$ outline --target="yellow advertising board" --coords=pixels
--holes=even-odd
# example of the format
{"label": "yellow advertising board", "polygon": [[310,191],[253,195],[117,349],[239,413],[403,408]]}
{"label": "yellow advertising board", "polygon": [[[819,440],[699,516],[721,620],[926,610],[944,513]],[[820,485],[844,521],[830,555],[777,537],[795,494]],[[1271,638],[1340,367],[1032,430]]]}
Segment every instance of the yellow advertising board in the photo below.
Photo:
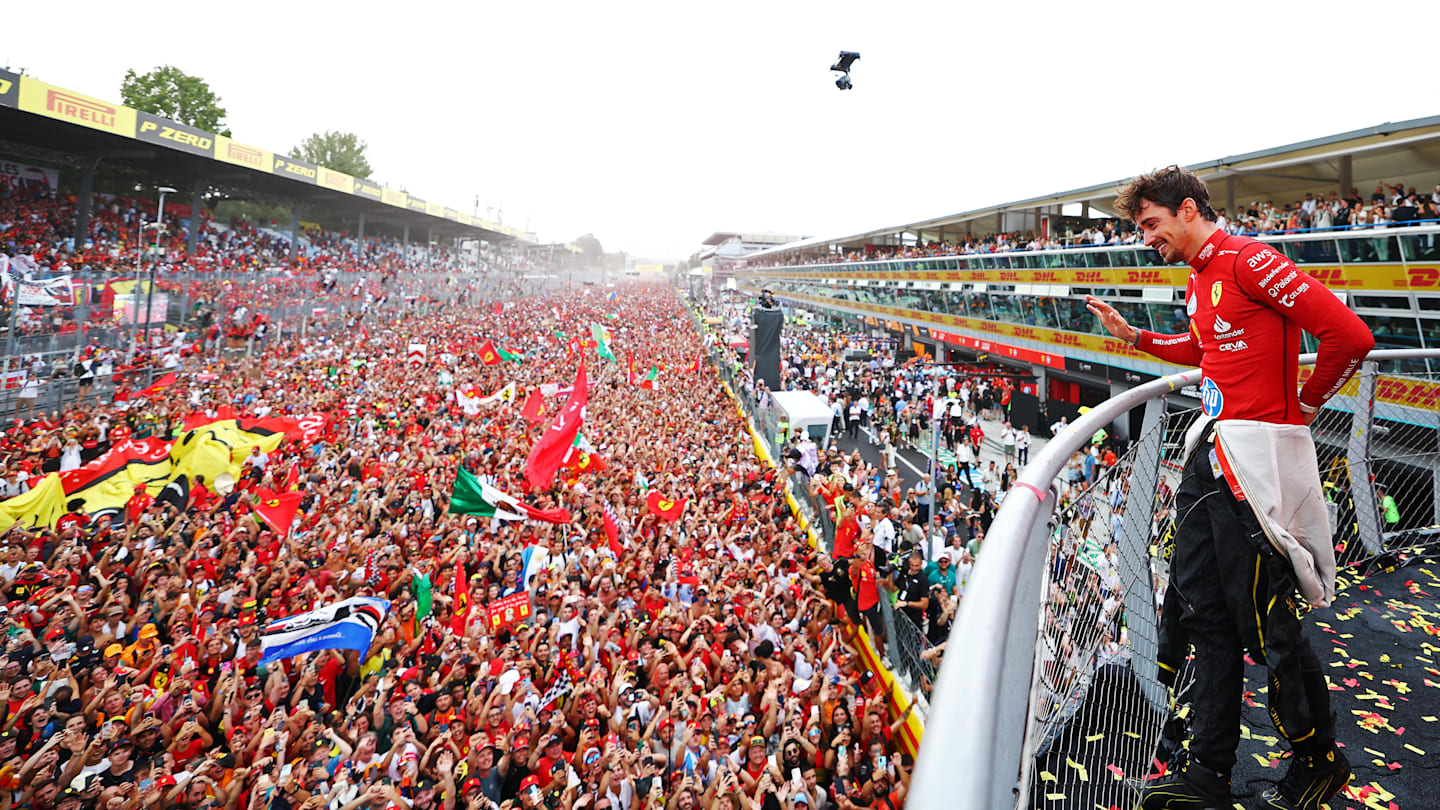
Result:
{"label": "yellow advertising board", "polygon": [[349,194],[354,193],[355,183],[355,178],[345,173],[318,166],[316,182],[321,187]]}
{"label": "yellow advertising board", "polygon": [[102,101],[79,93],[54,86],[23,75],[20,82],[18,106],[21,110],[54,119],[131,138],[136,137],[136,111],[125,106]]}
{"label": "yellow advertising board", "polygon": [[658,264],[636,264],[633,268],[637,273],[644,274],[664,274],[664,265]]}
{"label": "yellow advertising board", "polygon": [[217,135],[215,139],[215,159],[228,163],[268,173],[272,173],[274,162],[274,156],[272,152],[240,143],[224,136]]}
{"label": "yellow advertising board", "polygon": [[[881,323],[877,317],[906,318],[937,327],[966,330],[974,334],[1033,341],[1060,347],[1098,352],[1132,360],[1157,361],[1152,355],[1139,351],[1126,342],[1102,335],[1086,334],[872,304],[860,305],[825,297],[786,292],[782,297],[860,314],[867,325],[877,326]],[[1382,376],[1377,383],[1376,398],[1381,401],[1404,406],[1431,409],[1440,408],[1440,381]],[[1357,390],[1358,380],[1353,377],[1339,393],[1353,396]],[[1309,376],[1310,368],[1301,369],[1301,382]]]}
{"label": "yellow advertising board", "polygon": [[[1186,266],[1157,268],[1011,269],[923,271],[858,271],[833,269],[821,270],[780,267],[737,273],[737,278],[821,279],[825,278],[900,281],[931,281],[957,283],[1022,284],[1131,287],[1140,286],[1184,288],[1190,271]],[[1440,267],[1393,264],[1333,265],[1305,264],[1299,268],[1334,290],[1355,290],[1431,292],[1440,291]]]}
{"label": "yellow advertising board", "polygon": [[382,189],[381,201],[386,204],[397,207],[404,208],[408,208],[408,193],[386,187]]}

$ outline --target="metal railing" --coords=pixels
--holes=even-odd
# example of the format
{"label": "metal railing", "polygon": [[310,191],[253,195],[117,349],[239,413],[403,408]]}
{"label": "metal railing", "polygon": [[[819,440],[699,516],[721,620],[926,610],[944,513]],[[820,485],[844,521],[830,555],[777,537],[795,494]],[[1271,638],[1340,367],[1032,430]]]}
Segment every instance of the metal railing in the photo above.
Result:
{"label": "metal railing", "polygon": [[[1123,778],[1145,775],[1169,713],[1168,694],[1157,673],[1158,589],[1168,580],[1167,527],[1170,494],[1178,488],[1184,429],[1197,417],[1194,410],[1167,413],[1165,395],[1201,380],[1197,369],[1141,384],[1095,407],[1046,444],[1025,469],[1000,508],[970,579],[950,636],[962,665],[941,666],[911,793],[915,806],[986,810],[1024,806],[1130,806],[1134,798]],[[1338,565],[1354,566],[1434,538],[1440,519],[1440,413],[1376,404],[1377,361],[1440,356],[1437,350],[1374,351],[1363,365],[1354,413],[1324,410],[1314,425],[1319,462],[1333,508]],[[1096,430],[1137,407],[1144,407],[1144,429],[1118,464],[1090,481],[1070,482],[1062,473]],[[1393,510],[1383,503],[1379,488],[1388,484],[1398,502]],[[1301,364],[1313,364],[1315,355],[1302,355]]]}

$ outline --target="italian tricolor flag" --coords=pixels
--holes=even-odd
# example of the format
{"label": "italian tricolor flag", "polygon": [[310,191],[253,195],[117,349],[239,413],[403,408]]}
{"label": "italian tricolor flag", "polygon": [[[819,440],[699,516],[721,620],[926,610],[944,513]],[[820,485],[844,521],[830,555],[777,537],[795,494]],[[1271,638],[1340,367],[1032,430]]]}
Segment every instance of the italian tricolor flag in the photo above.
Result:
{"label": "italian tricolor flag", "polygon": [[462,468],[458,472],[448,509],[448,513],[483,516],[504,520],[533,520],[556,524],[565,524],[571,521],[571,514],[565,509],[543,510],[530,506],[486,483],[480,481],[472,474]]}

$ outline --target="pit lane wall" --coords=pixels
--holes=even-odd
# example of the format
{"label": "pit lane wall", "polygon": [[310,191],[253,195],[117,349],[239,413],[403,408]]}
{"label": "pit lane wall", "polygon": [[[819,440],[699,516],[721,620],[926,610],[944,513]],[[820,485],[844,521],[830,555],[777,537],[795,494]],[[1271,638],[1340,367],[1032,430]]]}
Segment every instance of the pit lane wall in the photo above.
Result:
{"label": "pit lane wall", "polygon": [[[916,697],[906,691],[893,672],[884,666],[866,629],[848,622],[843,611],[836,611],[844,623],[845,638],[858,652],[866,667],[881,683],[891,723],[902,716],[906,718],[899,736],[901,751],[913,758],[917,757],[924,732],[922,712],[910,708]],[[725,389],[734,401],[738,413],[750,434],[756,455],[766,464],[778,471],[778,467],[766,441],[756,429],[754,419],[746,407],[748,401],[753,408],[753,400],[744,389],[743,370],[733,359],[724,356],[723,342],[718,334],[703,323],[703,315],[692,308],[687,307],[700,334],[714,336],[707,361],[715,367]],[[815,508],[805,509],[787,480],[785,497],[792,514],[816,550],[828,551],[833,540],[822,521],[812,521],[808,515],[817,514]]]}

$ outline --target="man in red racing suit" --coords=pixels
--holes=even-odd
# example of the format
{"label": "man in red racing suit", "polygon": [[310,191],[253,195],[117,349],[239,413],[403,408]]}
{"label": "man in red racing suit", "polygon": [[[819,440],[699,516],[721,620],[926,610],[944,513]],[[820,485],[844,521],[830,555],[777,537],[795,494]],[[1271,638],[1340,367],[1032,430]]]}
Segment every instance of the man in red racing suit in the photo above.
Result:
{"label": "man in red racing suit", "polygon": [[[1327,684],[1317,657],[1301,630],[1295,599],[1295,577],[1288,561],[1270,548],[1249,504],[1238,500],[1213,461],[1212,437],[1207,437],[1187,461],[1175,502],[1176,530],[1171,580],[1163,608],[1165,631],[1159,659],[1162,669],[1183,660],[1186,646],[1196,649],[1189,756],[1181,768],[1145,784],[1139,801],[1142,809],[1232,807],[1230,779],[1239,739],[1244,650],[1270,668],[1269,710],[1278,730],[1290,743],[1294,754],[1285,778],[1262,795],[1263,807],[1316,809],[1348,783],[1350,767],[1336,744]],[[1346,382],[1375,342],[1365,324],[1317,280],[1298,269],[1278,250],[1250,238],[1228,235],[1217,227],[1205,184],[1190,172],[1172,166],[1133,180],[1120,190],[1116,211],[1133,219],[1150,245],[1168,262],[1187,261],[1191,267],[1185,298],[1190,329],[1181,335],[1164,335],[1130,326],[1114,308],[1092,296],[1086,303],[1110,333],[1168,362],[1202,368],[1201,396],[1204,413],[1214,420],[1250,420],[1287,425],[1308,425],[1318,410]],[[1320,339],[1315,371],[1296,395],[1301,329]]]}

